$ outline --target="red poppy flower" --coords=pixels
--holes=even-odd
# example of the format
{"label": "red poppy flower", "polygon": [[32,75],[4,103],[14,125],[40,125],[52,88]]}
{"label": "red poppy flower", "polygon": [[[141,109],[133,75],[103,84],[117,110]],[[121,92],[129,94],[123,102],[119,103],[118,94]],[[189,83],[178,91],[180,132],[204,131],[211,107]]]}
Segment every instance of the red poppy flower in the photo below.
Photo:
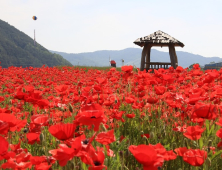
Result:
{"label": "red poppy flower", "polygon": [[28,152],[28,150],[26,149],[20,148],[20,142],[17,144],[11,144],[9,145],[11,150],[12,151],[17,154],[19,154],[24,151],[24,152]]}
{"label": "red poppy flower", "polygon": [[122,135],[121,134],[119,141],[120,139],[120,142],[124,139],[126,138]]}
{"label": "red poppy flower", "polygon": [[31,156],[30,160],[32,164],[33,165],[37,165],[42,163],[43,162],[47,162],[47,157],[45,156]]}
{"label": "red poppy flower", "polygon": [[173,160],[177,158],[177,155],[172,151],[174,150],[169,150],[171,151],[166,151],[163,155],[165,161]]}
{"label": "red poppy flower", "polygon": [[125,99],[126,103],[130,104],[134,103],[135,99],[130,97],[126,97]]}
{"label": "red poppy flower", "polygon": [[15,95],[14,97],[15,99],[24,100],[24,97],[25,99],[28,95],[27,94],[20,91],[18,91]]}
{"label": "red poppy flower", "polygon": [[183,156],[186,151],[187,151],[189,150],[185,147],[179,147],[181,148],[176,148],[175,151],[179,156]]}
{"label": "red poppy flower", "polygon": [[4,169],[10,168],[13,169],[27,169],[32,167],[32,163],[30,162],[17,162],[16,159],[11,158],[9,159],[8,159],[6,163],[2,164],[1,168],[2,167]]}
{"label": "red poppy flower", "polygon": [[200,70],[199,64],[194,64],[193,67],[193,69]]}
{"label": "red poppy flower", "polygon": [[122,66],[121,69],[122,71],[127,72],[131,72],[133,70],[133,66],[129,65],[131,66]]}
{"label": "red poppy flower", "polygon": [[75,156],[79,156],[78,154],[82,147],[81,142],[81,137],[76,137],[78,138],[75,138],[71,145],[72,145],[70,149],[66,144],[60,144],[59,146],[60,148],[58,149],[50,150],[49,153],[52,154],[52,155],[55,159],[59,161],[60,166],[65,166],[69,160],[70,160]]}
{"label": "red poppy flower", "polygon": [[157,95],[163,95],[165,93],[166,89],[166,87],[162,86],[154,86],[154,89]]}
{"label": "red poppy flower", "polygon": [[53,136],[60,140],[66,140],[70,138],[73,138],[74,136],[75,131],[76,127],[74,124],[66,123],[68,124],[59,124],[50,126],[48,130]]}
{"label": "red poppy flower", "polygon": [[6,139],[1,136],[0,137],[0,161],[1,159],[1,155],[3,155],[7,153],[8,148],[9,144],[6,140]]}
{"label": "red poppy flower", "polygon": [[157,167],[162,167],[164,160],[163,156],[159,155],[153,147],[148,145],[142,145],[144,144],[136,146],[134,145],[129,146],[129,150],[133,155],[138,162],[143,165],[144,170],[156,170],[159,168]]}
{"label": "red poppy flower", "polygon": [[89,152],[86,152],[82,151],[80,155],[81,159],[81,161],[85,163],[85,164],[92,165],[87,169],[92,170],[103,170],[104,168],[107,169],[107,168],[104,164],[105,157],[104,153],[103,148],[99,148],[98,146],[96,151],[92,146],[91,146],[89,150],[87,151]]}
{"label": "red poppy flower", "polygon": [[26,136],[28,140],[28,144],[32,144],[31,145],[35,143],[35,142],[40,143],[40,133],[27,133]]}
{"label": "red poppy flower", "polygon": [[206,130],[204,128],[203,130],[200,126],[196,125],[197,126],[191,126],[187,127],[186,132],[182,134],[184,135],[184,136],[192,140],[197,140],[201,138],[201,134]]}
{"label": "red poppy flower", "polygon": [[24,87],[26,92],[33,92],[34,90],[34,86],[26,86]]}
{"label": "red poppy flower", "polygon": [[[106,84],[107,83],[107,79],[105,78],[97,78],[96,81],[100,84]],[[94,84],[94,83],[93,82],[93,84]]]}
{"label": "red poppy flower", "polygon": [[94,131],[98,131],[100,123],[106,123],[107,120],[104,114],[103,107],[98,104],[90,104],[81,108],[78,114],[75,118],[74,123],[76,124],[80,124],[80,123],[84,125],[88,125],[89,126],[94,125]]}
{"label": "red poppy flower", "polygon": [[135,116],[135,114],[133,113],[131,114],[127,114],[125,115],[129,118],[134,118]]}
{"label": "red poppy flower", "polygon": [[191,165],[196,166],[201,166],[203,164],[207,157],[207,152],[199,149],[190,149],[186,151],[183,155],[183,160]]}
{"label": "red poppy flower", "polygon": [[8,133],[9,127],[8,123],[0,120],[0,134],[6,135]]}
{"label": "red poppy flower", "polygon": [[176,68],[176,70],[179,74],[180,73],[183,71],[183,67],[179,66]]}
{"label": "red poppy flower", "polygon": [[142,134],[141,137],[145,137],[144,136],[147,138],[150,138],[150,136],[147,132],[147,134]]}
{"label": "red poppy flower", "polygon": [[67,145],[63,144],[60,144],[59,146],[60,148],[58,149],[50,150],[49,153],[52,154],[52,155],[55,159],[59,161],[59,165],[63,167],[64,166],[66,165],[69,160],[72,160],[75,155],[75,150],[71,148],[70,149]]}
{"label": "red poppy flower", "polygon": [[22,120],[17,119],[14,115],[5,113],[1,113],[0,116],[0,120],[8,123],[10,130],[11,131],[16,131],[14,130],[20,131],[22,127],[23,128],[26,124],[27,120],[26,119]]}
{"label": "red poppy flower", "polygon": [[0,96],[0,102],[4,101],[4,97]]}
{"label": "red poppy flower", "polygon": [[198,104],[197,102],[194,108],[193,115],[195,117],[196,117],[208,119],[214,119],[216,118],[217,110],[216,106],[211,104],[206,104],[198,102]]}
{"label": "red poppy flower", "polygon": [[41,114],[37,114],[32,116],[31,117],[31,122],[32,122],[38,125],[43,126],[47,126],[49,121],[49,117],[45,115]]}
{"label": "red poppy flower", "polygon": [[186,147],[183,147],[175,149],[175,152],[180,156],[182,156],[184,161],[194,166],[201,166],[204,162],[207,157],[207,152],[199,149],[187,149]]}
{"label": "red poppy flower", "polygon": [[46,99],[40,99],[42,100],[38,100],[36,104],[41,108],[44,108],[49,106],[49,101]]}
{"label": "red poppy flower", "polygon": [[31,157],[31,155],[28,151],[27,153],[25,152],[21,152],[20,154],[16,155],[15,159],[16,157],[16,160],[17,163],[25,162],[29,161]]}
{"label": "red poppy flower", "polygon": [[0,120],[8,123],[9,127],[13,127],[17,125],[16,124],[17,120],[15,116],[11,114],[1,113],[0,116]]}
{"label": "red poppy flower", "polygon": [[222,117],[221,119],[220,117],[219,122],[216,122],[217,125],[222,126]]}
{"label": "red poppy flower", "polygon": [[55,90],[60,94],[64,92],[68,89],[68,85],[61,85],[56,87],[55,86]]}
{"label": "red poppy flower", "polygon": [[150,97],[146,97],[147,102],[150,104],[154,104],[158,102],[158,98],[153,97],[149,96]]}
{"label": "red poppy flower", "polygon": [[222,128],[220,129],[216,132],[216,134],[217,136],[222,139]]}
{"label": "red poppy flower", "polygon": [[96,141],[104,145],[107,145],[115,141],[116,141],[114,134],[114,130],[113,129],[107,132],[102,132],[97,135],[95,139]]}
{"label": "red poppy flower", "polygon": [[45,162],[41,163],[35,166],[35,170],[47,170],[51,169],[51,166],[53,165],[48,165],[48,162]]}
{"label": "red poppy flower", "polygon": [[108,152],[106,152],[108,156],[112,157],[116,157],[115,156],[114,152],[110,149],[109,145],[106,145],[106,151]]}

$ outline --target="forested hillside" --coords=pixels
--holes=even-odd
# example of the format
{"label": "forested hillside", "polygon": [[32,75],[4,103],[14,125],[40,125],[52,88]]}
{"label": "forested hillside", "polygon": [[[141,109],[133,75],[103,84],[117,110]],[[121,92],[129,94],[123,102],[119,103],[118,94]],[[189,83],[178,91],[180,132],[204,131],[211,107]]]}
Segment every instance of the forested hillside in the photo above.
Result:
{"label": "forested hillside", "polygon": [[34,45],[33,40],[33,39],[28,36],[14,27],[5,22],[1,20],[0,21],[0,60],[1,64],[0,65],[4,68],[6,68],[10,66],[15,66],[19,67],[20,66],[25,67],[29,66],[36,67],[40,67],[43,65],[49,66],[49,67],[61,65],[73,65],[58,54],[54,54],[50,52],[39,44]]}

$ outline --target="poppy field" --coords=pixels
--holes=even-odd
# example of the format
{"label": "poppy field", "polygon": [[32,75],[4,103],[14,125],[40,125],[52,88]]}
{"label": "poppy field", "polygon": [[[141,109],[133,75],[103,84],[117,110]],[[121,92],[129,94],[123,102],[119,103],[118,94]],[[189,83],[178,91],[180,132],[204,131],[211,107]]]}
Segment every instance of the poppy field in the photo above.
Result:
{"label": "poppy field", "polygon": [[172,68],[146,71],[133,71],[133,66],[123,66],[119,72],[114,68],[106,70],[88,69],[73,67],[50,67],[32,68],[10,67],[6,69],[0,68],[0,165],[1,169],[10,169],[21,170],[25,169],[46,170],[58,169],[63,170],[144,170],[217,170],[222,169],[222,120],[221,116],[222,102],[222,71],[213,70],[201,71],[198,64],[194,64],[192,71],[179,66],[176,70]]}

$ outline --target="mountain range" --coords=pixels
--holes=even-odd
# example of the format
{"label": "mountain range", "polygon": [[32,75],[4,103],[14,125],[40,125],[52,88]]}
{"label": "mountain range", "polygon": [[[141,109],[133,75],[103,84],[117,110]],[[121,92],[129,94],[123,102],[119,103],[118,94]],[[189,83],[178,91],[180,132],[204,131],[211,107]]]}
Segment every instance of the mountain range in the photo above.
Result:
{"label": "mountain range", "polygon": [[40,67],[43,65],[51,67],[54,66],[68,65],[71,66],[72,64],[66,60],[61,56],[57,54],[54,54],[50,52],[45,48],[36,42],[34,46],[34,40],[24,33],[20,31],[6,22],[0,20],[0,60],[1,64],[0,65],[4,68],[11,67],[9,66],[25,67],[29,66],[36,67]]}
{"label": "mountain range", "polygon": [[[121,68],[122,64],[122,58],[124,61],[124,65],[131,65],[135,66],[139,68],[140,67],[141,57],[142,48],[125,48],[127,49],[119,50],[105,50],[92,52],[78,53],[66,53],[62,52],[52,51],[51,52],[61,55],[64,59],[68,60],[72,65],[91,66],[109,66],[109,58],[116,61],[116,66]],[[211,62],[218,62],[222,61],[222,58],[218,57],[205,57],[203,56],[190,53],[181,51],[176,51],[178,59],[178,65],[183,67],[184,68],[188,67],[194,63],[198,63],[202,66]],[[170,62],[170,57],[168,52],[165,52],[159,51],[155,49],[151,49],[151,62]]]}

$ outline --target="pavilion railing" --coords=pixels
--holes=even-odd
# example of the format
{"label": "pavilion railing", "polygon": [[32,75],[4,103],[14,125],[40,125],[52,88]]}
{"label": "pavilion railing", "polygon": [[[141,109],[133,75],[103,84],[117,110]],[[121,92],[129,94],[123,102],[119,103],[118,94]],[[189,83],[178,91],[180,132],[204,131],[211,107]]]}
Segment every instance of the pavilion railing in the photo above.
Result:
{"label": "pavilion railing", "polygon": [[145,65],[148,65],[148,68],[145,69],[157,69],[161,68],[168,69],[171,65],[171,63],[165,62],[145,62]]}

